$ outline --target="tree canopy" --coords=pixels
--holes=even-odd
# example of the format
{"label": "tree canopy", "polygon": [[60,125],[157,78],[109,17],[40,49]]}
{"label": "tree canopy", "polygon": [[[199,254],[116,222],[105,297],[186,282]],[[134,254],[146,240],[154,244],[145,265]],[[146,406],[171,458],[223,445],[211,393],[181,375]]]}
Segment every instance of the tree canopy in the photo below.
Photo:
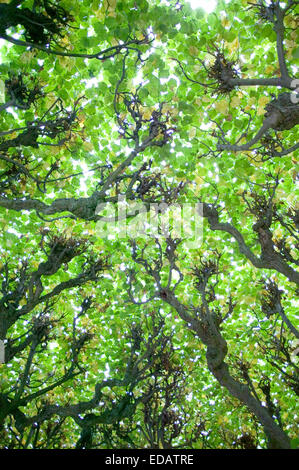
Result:
{"label": "tree canopy", "polygon": [[298,242],[299,210],[296,195],[299,109],[298,48],[298,1],[256,0],[219,0],[214,11],[209,14],[183,0],[60,0],[1,0],[0,5],[0,217],[1,221],[0,308],[0,446],[7,449],[108,448],[195,449],[298,448],[299,342],[298,319]]}

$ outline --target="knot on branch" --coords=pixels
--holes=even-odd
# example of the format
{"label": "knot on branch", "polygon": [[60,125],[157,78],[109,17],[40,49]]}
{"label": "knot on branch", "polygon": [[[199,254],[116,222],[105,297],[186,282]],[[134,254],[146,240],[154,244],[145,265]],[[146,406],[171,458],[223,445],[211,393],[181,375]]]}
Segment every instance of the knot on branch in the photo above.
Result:
{"label": "knot on branch", "polygon": [[212,223],[214,222],[217,223],[219,218],[219,215],[216,207],[210,204],[204,203],[203,204],[203,217],[208,218],[209,222]]}
{"label": "knot on branch", "polygon": [[[55,273],[59,268],[62,264],[66,264],[70,261],[75,257],[84,252],[87,246],[87,239],[82,239],[67,237],[63,234],[61,235],[57,235],[49,234],[47,242],[45,243],[48,248],[50,248],[50,252],[48,254],[48,259],[45,263],[41,263],[38,270],[38,275],[51,275]],[[44,238],[45,234],[43,233],[41,243],[41,247],[44,251]]]}
{"label": "knot on branch", "polygon": [[160,182],[161,178],[161,173],[155,173],[148,176],[146,176],[138,177],[139,186],[137,187],[136,192],[141,196],[145,195],[146,194],[151,195],[153,189],[157,186],[159,180]]}
{"label": "knot on branch", "polygon": [[299,124],[299,105],[293,102],[292,98],[295,94],[284,92],[267,104],[265,108],[266,110],[265,116],[271,123],[271,128],[279,131],[288,130]]}
{"label": "knot on branch", "polygon": [[139,184],[136,190],[136,195],[145,201],[150,197],[153,202],[153,200],[158,202],[161,201],[166,204],[170,204],[175,202],[184,189],[188,182],[181,182],[177,185],[170,184],[165,177],[164,179],[160,172],[157,173],[155,172],[149,175],[143,174],[142,175],[141,170],[136,179]]}
{"label": "knot on branch", "polygon": [[87,239],[68,238],[63,235],[51,235],[48,244],[51,250],[51,256],[58,258],[61,262],[66,263],[74,257],[79,255],[85,248],[87,243]]}
{"label": "knot on branch", "polygon": [[208,73],[208,77],[213,80],[217,80],[218,86],[216,92],[220,94],[226,94],[231,92],[236,86],[230,83],[231,79],[238,78],[238,72],[235,67],[236,62],[227,60],[222,52],[216,47],[216,52],[211,54],[216,58],[214,64],[209,68]]}
{"label": "knot on branch", "polygon": [[278,308],[280,305],[283,292],[282,290],[279,290],[277,285],[274,281],[270,280],[270,281],[264,283],[264,295],[262,296],[261,303],[262,310],[265,315],[266,315],[268,319],[273,314],[277,313]]}
{"label": "knot on branch", "polygon": [[233,442],[233,444],[234,448],[243,449],[257,449],[257,443],[256,439],[252,434],[248,433],[244,433]]}
{"label": "knot on branch", "polygon": [[44,339],[47,339],[51,329],[52,325],[52,323],[48,316],[44,316],[40,315],[37,317],[33,318],[33,323],[32,332],[34,336],[38,339],[38,342],[40,342]]}
{"label": "knot on branch", "polygon": [[150,120],[149,133],[149,137],[151,141],[155,141],[152,143],[157,146],[162,146],[166,144],[170,139],[172,135],[176,128],[171,128],[167,126],[168,120],[168,115],[163,121],[162,116],[162,107],[160,104],[160,109],[156,111],[155,109],[153,112]]}
{"label": "knot on branch", "polygon": [[[24,82],[24,78],[22,74],[17,75],[11,74],[10,78],[5,81],[5,86],[7,93],[16,106],[22,109],[29,109],[31,105],[36,102],[39,98],[43,96],[41,89],[37,83],[33,83],[34,86],[29,87],[29,85]],[[35,80],[32,77],[31,80]]]}
{"label": "knot on branch", "polygon": [[219,260],[221,255],[220,254],[216,252],[217,253],[217,257],[216,261],[212,260],[201,260],[200,263],[200,267],[196,266],[192,269],[192,272],[196,279],[194,283],[196,289],[200,291],[204,288],[205,288],[206,284],[210,277],[216,274],[219,274]]}

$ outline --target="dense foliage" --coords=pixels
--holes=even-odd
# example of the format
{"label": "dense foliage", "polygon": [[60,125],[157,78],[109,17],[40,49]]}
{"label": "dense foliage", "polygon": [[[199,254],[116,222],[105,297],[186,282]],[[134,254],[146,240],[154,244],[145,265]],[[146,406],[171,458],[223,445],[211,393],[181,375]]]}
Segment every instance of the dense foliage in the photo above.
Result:
{"label": "dense foliage", "polygon": [[[0,448],[204,448],[297,448],[299,377],[298,370],[299,335],[296,312],[299,278],[297,257],[299,216],[296,193],[299,109],[298,50],[298,1],[220,0],[214,12],[207,14],[183,1],[133,0],[13,0],[0,2],[1,63],[0,68],[0,184],[1,262],[0,338],[1,342]],[[177,233],[178,212],[169,215],[172,209],[190,208],[187,233]],[[156,234],[144,223],[150,214],[158,221]],[[113,219],[114,209],[122,221],[121,230]]]}

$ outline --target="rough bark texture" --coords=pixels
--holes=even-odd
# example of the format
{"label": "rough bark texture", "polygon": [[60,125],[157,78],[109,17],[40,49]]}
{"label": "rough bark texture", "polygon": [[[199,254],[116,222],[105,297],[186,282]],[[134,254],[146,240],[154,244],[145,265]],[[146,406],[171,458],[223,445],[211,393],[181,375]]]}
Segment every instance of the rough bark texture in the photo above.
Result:
{"label": "rough bark texture", "polygon": [[293,92],[293,94],[284,92],[286,93],[281,93],[278,97],[266,105],[266,111],[265,118],[271,122],[271,128],[280,131],[292,129],[294,127],[299,123],[299,104],[294,103],[296,96]]}
{"label": "rough bark texture", "polygon": [[266,408],[253,396],[248,386],[236,380],[231,376],[228,366],[224,360],[227,353],[227,344],[208,312],[206,311],[207,318],[210,320],[203,323],[193,318],[188,311],[187,307],[180,303],[176,297],[168,290],[165,299],[177,312],[181,318],[185,321],[188,328],[195,332],[201,341],[206,345],[207,349],[206,355],[208,368],[216,379],[228,392],[242,403],[246,405],[251,412],[255,415],[263,426],[266,435],[268,439],[268,447],[272,449],[290,449],[290,441],[288,437],[273,419]]}

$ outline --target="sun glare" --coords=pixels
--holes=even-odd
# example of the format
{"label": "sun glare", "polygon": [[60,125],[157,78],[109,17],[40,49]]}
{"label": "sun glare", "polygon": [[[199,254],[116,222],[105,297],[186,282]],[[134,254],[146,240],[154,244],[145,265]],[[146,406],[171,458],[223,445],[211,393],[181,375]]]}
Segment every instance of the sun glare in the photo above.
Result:
{"label": "sun glare", "polygon": [[190,4],[193,9],[198,8],[202,8],[208,13],[212,12],[215,8],[216,6],[217,0],[208,0],[210,1],[204,0],[188,0]]}

